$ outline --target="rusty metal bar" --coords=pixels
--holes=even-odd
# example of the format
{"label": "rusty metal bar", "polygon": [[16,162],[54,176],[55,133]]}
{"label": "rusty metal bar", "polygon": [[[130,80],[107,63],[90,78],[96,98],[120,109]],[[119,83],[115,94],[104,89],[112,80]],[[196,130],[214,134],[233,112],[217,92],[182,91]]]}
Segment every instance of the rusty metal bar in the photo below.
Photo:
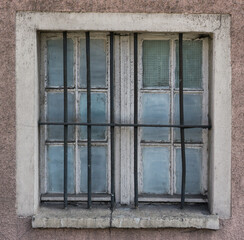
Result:
{"label": "rusty metal bar", "polygon": [[[68,120],[68,99],[67,80],[67,31],[63,32],[63,75],[64,95],[64,122],[65,124]],[[68,175],[67,177],[68,171],[68,162],[67,164],[68,158],[68,146],[67,142],[68,134],[68,126],[66,123],[64,126],[64,208],[67,208],[68,203],[67,194],[68,189],[68,185],[67,180],[68,182]]]}
{"label": "rusty metal bar", "polygon": [[115,204],[115,169],[114,146],[114,33],[112,32],[110,32],[110,125],[111,123],[110,127],[111,147],[111,208],[113,211]]}
{"label": "rusty metal bar", "polygon": [[172,124],[140,124],[120,123],[88,123],[70,122],[65,122],[67,123],[61,122],[39,122],[39,125],[71,125],[92,126],[105,126],[124,127],[136,127],[134,126],[141,127],[156,127],[161,128],[159,127],[166,128],[204,128],[211,129],[211,125],[190,125]]}
{"label": "rusty metal bar", "polygon": [[[90,69],[90,33],[88,32],[86,32],[86,63],[87,83],[87,123],[91,123],[91,88]],[[88,194],[87,207],[90,208],[91,208],[92,201],[91,200],[92,185],[91,168],[91,125],[87,125],[87,186]]]}
{"label": "rusty metal bar", "polygon": [[[184,125],[184,106],[183,87],[183,34],[181,33],[179,33],[179,96],[180,116],[180,125]],[[181,192],[181,208],[184,208],[185,198],[185,192],[186,172],[186,165],[185,148],[185,144],[184,127],[181,127],[180,129],[181,143],[181,147],[182,167],[182,173]]]}

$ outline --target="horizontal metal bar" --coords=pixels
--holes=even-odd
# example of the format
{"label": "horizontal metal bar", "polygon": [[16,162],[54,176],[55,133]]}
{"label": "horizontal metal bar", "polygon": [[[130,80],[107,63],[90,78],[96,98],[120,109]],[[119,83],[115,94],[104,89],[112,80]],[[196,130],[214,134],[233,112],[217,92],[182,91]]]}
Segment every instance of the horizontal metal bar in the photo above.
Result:
{"label": "horizontal metal bar", "polygon": [[117,123],[87,123],[69,122],[39,122],[39,125],[71,125],[90,126],[104,126],[123,127],[159,127],[178,128],[206,128],[211,129],[211,125],[189,125],[171,124],[135,124]]}
{"label": "horizontal metal bar", "polygon": [[[41,196],[41,202],[59,202],[63,201],[63,197],[59,194],[44,194],[42,195]],[[68,194],[68,196],[67,197],[69,202],[87,202],[87,194]],[[93,194],[91,198],[92,201],[97,202],[110,202],[111,198],[110,194]]]}
{"label": "horizontal metal bar", "polygon": [[[181,198],[174,197],[170,198],[164,197],[160,197],[156,198],[152,197],[140,197],[139,195],[139,200],[137,201],[144,203],[142,202],[146,203],[150,202],[151,203],[168,203],[166,202],[173,203],[177,203],[181,202]],[[207,203],[208,201],[208,199],[200,198],[188,198],[186,195],[184,203],[185,202],[194,203]]]}
{"label": "horizontal metal bar", "polygon": [[[156,196],[152,195],[147,195],[141,194],[137,197],[139,197],[138,201],[141,202],[155,202],[153,203],[161,202],[159,203],[166,202],[180,202],[181,200],[180,195],[160,195]],[[63,195],[61,194],[42,194],[41,197],[41,202],[63,202]],[[205,196],[199,195],[186,195],[186,197],[185,202],[198,203],[204,203],[208,202],[208,200]],[[67,195],[69,203],[70,202],[87,202],[87,194],[69,194]],[[92,201],[97,202],[110,202],[111,200],[111,194],[93,194],[92,197]]]}

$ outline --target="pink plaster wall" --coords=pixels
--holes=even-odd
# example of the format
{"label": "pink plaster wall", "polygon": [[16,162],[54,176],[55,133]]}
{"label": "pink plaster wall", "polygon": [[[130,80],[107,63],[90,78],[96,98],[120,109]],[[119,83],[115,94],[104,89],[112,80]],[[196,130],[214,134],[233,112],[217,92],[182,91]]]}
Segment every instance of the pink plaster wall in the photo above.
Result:
{"label": "pink plaster wall", "polygon": [[[100,240],[105,239],[144,239],[142,240],[151,239],[205,239],[244,239],[244,0],[126,0],[40,0],[0,0],[0,239],[74,239],[96,239]],[[232,208],[232,218],[221,222],[221,230],[215,231],[184,229],[136,230],[111,229],[103,230],[35,230],[31,228],[30,218],[18,218],[16,214],[15,205],[15,197],[16,193],[15,176],[16,163],[15,158],[16,137],[15,116],[15,17],[16,11],[57,11],[90,12],[143,12],[154,13],[158,12],[163,13],[227,13],[231,14],[231,40],[232,78]]]}

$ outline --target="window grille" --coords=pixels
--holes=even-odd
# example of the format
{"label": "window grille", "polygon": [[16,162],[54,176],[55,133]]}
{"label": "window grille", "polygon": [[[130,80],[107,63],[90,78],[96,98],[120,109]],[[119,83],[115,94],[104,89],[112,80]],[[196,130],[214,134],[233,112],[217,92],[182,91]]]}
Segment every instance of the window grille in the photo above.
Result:
{"label": "window grille", "polygon": [[184,60],[183,51],[183,34],[179,32],[179,37],[178,50],[179,60],[178,64],[179,72],[179,124],[148,124],[138,123],[138,33],[134,33],[134,122],[129,124],[115,122],[114,113],[114,34],[116,33],[110,32],[110,101],[110,123],[105,122],[95,123],[91,121],[91,81],[90,32],[86,32],[86,73],[87,111],[87,123],[69,121],[68,116],[68,93],[67,68],[68,64],[67,49],[67,34],[66,30],[63,34],[63,87],[64,93],[63,97],[64,115],[64,122],[48,121],[39,121],[39,126],[64,126],[63,139],[64,137],[63,158],[64,169],[63,174],[64,183],[63,196],[63,204],[66,209],[68,205],[68,167],[68,128],[75,125],[87,127],[87,190],[87,207],[92,208],[92,161],[91,157],[92,139],[92,127],[99,126],[110,127],[110,134],[111,142],[110,146],[111,162],[111,197],[110,201],[112,210],[115,206],[115,164],[114,131],[115,127],[128,127],[134,129],[134,204],[137,209],[138,205],[138,128],[148,128],[152,127],[157,128],[173,128],[180,129],[181,158],[182,168],[181,191],[181,208],[184,208],[185,198],[186,170],[185,136],[185,129],[192,129],[196,128],[203,129],[210,129],[211,125],[192,124],[188,125],[184,124],[183,75],[184,77],[183,68]]}

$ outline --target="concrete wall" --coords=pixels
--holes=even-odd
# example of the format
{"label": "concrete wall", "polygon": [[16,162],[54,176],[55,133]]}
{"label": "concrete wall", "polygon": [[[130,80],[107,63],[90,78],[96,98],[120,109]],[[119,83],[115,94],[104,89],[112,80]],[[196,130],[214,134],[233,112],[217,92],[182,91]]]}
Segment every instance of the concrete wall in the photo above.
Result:
{"label": "concrete wall", "polygon": [[[85,1],[65,0],[0,0],[0,119],[0,226],[0,239],[119,239],[229,239],[244,239],[244,165],[242,157],[244,153],[244,80],[244,0],[180,0],[160,0],[89,0]],[[16,142],[15,108],[15,20],[16,11],[37,11],[112,12],[185,13],[226,13],[231,14],[231,49],[232,71],[232,219],[221,221],[221,230],[215,231],[183,229],[139,230],[118,230],[114,229],[100,230],[71,230],[67,229],[63,230],[37,230],[32,229],[30,218],[21,218],[17,217],[15,208],[16,196],[15,172],[16,166],[15,156]]]}

